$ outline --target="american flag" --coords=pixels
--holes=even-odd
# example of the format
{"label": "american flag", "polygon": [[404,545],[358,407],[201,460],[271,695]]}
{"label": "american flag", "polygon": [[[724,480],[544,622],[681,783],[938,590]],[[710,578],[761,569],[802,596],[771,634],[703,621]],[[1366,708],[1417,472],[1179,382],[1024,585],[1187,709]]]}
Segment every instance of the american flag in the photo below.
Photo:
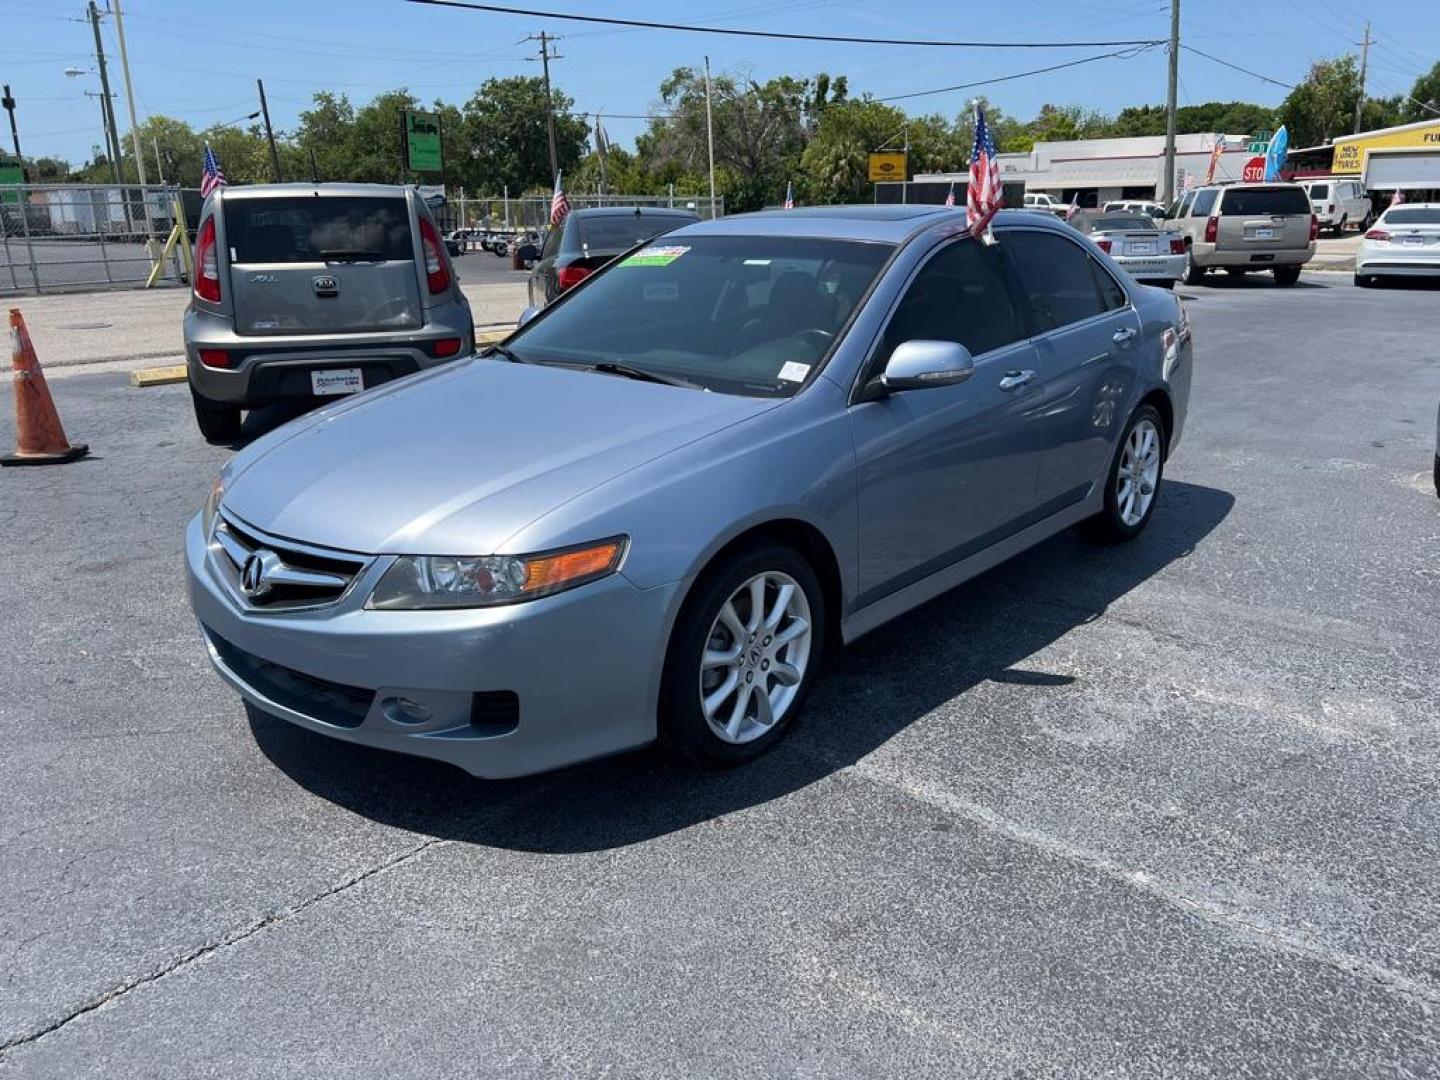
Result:
{"label": "american flag", "polygon": [[559,225],[569,213],[571,208],[568,198],[563,190],[562,181],[563,173],[557,173],[554,191],[552,197],[550,212],[550,224],[554,226]]}
{"label": "american flag", "polygon": [[952,181],[949,186],[949,189],[944,204],[947,207],[954,207],[955,203],[954,182]]}
{"label": "american flag", "polygon": [[975,139],[970,162],[967,198],[967,220],[969,231],[977,239],[987,232],[992,218],[1003,205],[1003,191],[995,146],[985,121],[983,110],[976,106]]}
{"label": "american flag", "polygon": [[794,208],[793,189],[791,183],[787,181],[787,187],[783,207],[786,211]]}
{"label": "american flag", "polygon": [[207,142],[204,150],[202,179],[200,187],[200,192],[203,199],[207,197],[216,189],[227,185],[226,178],[211,147]]}
{"label": "american flag", "polygon": [[1405,198],[1402,190],[1397,189],[1394,194],[1390,203],[1391,206],[1399,205],[1405,203]]}

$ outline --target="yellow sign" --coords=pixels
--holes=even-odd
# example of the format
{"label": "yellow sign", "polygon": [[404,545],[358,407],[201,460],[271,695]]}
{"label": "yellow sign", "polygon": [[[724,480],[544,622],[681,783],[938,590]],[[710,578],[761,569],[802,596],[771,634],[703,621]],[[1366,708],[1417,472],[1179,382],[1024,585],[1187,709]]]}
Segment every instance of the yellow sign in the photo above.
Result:
{"label": "yellow sign", "polygon": [[902,152],[871,152],[868,158],[868,177],[871,182],[882,181],[903,181],[907,179],[907,155]]}
{"label": "yellow sign", "polygon": [[1409,125],[1386,132],[1335,139],[1331,170],[1333,174],[1363,174],[1369,150],[1384,148],[1417,148],[1440,149],[1440,120]]}

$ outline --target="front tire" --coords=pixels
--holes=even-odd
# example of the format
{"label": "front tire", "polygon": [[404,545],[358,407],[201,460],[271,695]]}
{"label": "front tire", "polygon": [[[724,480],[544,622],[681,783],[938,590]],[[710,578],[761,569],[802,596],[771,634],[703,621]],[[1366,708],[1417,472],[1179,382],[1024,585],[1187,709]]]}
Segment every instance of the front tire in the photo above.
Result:
{"label": "front tire", "polygon": [[1342,215],[1342,218],[1335,224],[1333,231],[1333,235],[1338,238],[1343,237],[1345,232],[1348,221],[1347,217]]}
{"label": "front tire", "polygon": [[1295,285],[1299,280],[1301,273],[1301,266],[1295,265],[1293,266],[1278,266],[1274,268],[1273,273],[1274,279],[1277,285],[1287,287]]}
{"label": "front tire", "polygon": [[1089,539],[1103,543],[1117,543],[1129,541],[1139,535],[1153,514],[1163,476],[1167,435],[1163,419],[1157,409],[1150,405],[1142,405],[1132,415],[1121,438],[1106,478],[1104,507],[1099,513],[1080,524],[1081,531]]}
{"label": "front tire", "polygon": [[780,738],[802,708],[823,660],[827,614],[823,590],[811,565],[793,548],[769,544],[735,551],[711,567],[699,578],[677,621],[663,673],[658,722],[659,743],[670,753],[688,764],[711,768],[732,766],[760,756]]}
{"label": "front tire", "polygon": [[202,436],[208,443],[219,445],[231,444],[238,440],[241,432],[242,414],[240,407],[213,401],[202,396],[191,386],[191,393],[195,417]]}

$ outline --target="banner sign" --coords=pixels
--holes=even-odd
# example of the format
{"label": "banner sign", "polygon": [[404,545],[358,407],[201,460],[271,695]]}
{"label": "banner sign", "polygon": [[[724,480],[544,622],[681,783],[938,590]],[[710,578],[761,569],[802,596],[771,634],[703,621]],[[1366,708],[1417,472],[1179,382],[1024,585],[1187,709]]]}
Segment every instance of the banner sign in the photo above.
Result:
{"label": "banner sign", "polygon": [[904,152],[871,152],[868,157],[868,178],[871,182],[886,181],[903,181],[908,179],[907,156]]}
{"label": "banner sign", "polygon": [[405,110],[401,115],[404,138],[405,168],[414,172],[442,172],[442,148],[439,118],[436,114]]}

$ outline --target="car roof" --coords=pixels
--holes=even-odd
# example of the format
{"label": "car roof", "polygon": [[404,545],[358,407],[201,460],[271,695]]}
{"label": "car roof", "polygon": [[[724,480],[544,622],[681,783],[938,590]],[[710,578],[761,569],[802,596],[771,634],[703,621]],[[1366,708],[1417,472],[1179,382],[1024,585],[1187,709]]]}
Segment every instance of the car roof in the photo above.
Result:
{"label": "car roof", "polygon": [[290,197],[308,195],[323,196],[400,196],[406,192],[407,186],[388,184],[341,182],[303,183],[297,182],[228,186],[220,189],[226,201],[241,198]]}
{"label": "car roof", "polygon": [[568,217],[577,220],[589,218],[635,216],[643,217],[650,216],[675,217],[693,219],[698,217],[695,211],[681,208],[630,206],[609,206],[605,207],[580,209],[571,211]]}
{"label": "car roof", "polygon": [[[666,237],[719,235],[750,236],[764,235],[899,243],[927,226],[951,222],[964,224],[965,208],[928,204],[862,204],[811,207],[740,214],[696,223],[671,233]],[[1018,211],[1001,211],[996,224],[1008,223],[1059,229],[1067,227],[1057,220],[1049,221],[1044,216]]]}

